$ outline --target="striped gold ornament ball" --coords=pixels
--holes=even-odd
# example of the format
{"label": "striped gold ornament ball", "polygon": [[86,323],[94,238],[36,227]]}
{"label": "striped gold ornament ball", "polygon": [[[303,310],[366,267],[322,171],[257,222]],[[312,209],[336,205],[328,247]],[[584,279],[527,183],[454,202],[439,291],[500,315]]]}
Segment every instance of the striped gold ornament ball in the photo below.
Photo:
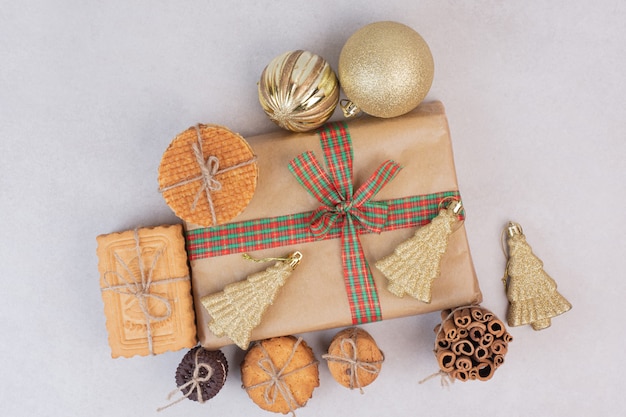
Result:
{"label": "striped gold ornament ball", "polygon": [[322,57],[307,51],[298,50],[285,53],[273,59],[263,71],[258,87],[260,104],[271,120],[281,127],[296,132],[305,132],[319,127],[331,117],[339,100],[339,85],[336,75],[328,63]]}

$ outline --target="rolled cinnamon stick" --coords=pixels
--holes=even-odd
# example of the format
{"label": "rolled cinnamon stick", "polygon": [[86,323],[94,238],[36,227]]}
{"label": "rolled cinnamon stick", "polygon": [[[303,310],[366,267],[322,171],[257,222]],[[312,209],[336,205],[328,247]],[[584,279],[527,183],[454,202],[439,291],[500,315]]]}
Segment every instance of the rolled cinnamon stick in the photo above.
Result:
{"label": "rolled cinnamon stick", "polygon": [[451,345],[451,342],[445,338],[445,334],[442,332],[438,332],[440,333],[437,333],[436,341],[436,345],[437,349],[449,349]]}
{"label": "rolled cinnamon stick", "polygon": [[494,317],[486,324],[487,326],[487,330],[497,338],[502,336],[505,332],[505,328],[504,323],[500,320]]}
{"label": "rolled cinnamon stick", "polygon": [[472,380],[476,380],[478,377],[478,371],[476,367],[473,367],[473,368],[469,370],[469,378]]}
{"label": "rolled cinnamon stick", "polygon": [[439,364],[440,369],[445,372],[450,372],[455,369],[456,355],[452,351],[445,349],[441,349],[436,352],[437,360]]}
{"label": "rolled cinnamon stick", "polygon": [[441,320],[444,321],[446,320],[451,313],[451,310],[449,309],[445,309],[447,310],[442,310],[440,314],[441,316]]}
{"label": "rolled cinnamon stick", "polygon": [[495,371],[495,366],[491,360],[486,360],[480,363],[475,367],[478,371],[477,379],[483,381],[489,380],[493,375]]}
{"label": "rolled cinnamon stick", "polygon": [[512,342],[513,338],[508,332],[505,332],[502,336],[502,340],[508,344],[508,343]]}
{"label": "rolled cinnamon stick", "polygon": [[457,328],[457,332],[458,332],[460,340],[461,339],[467,339],[469,334],[467,329],[465,328]]}
{"label": "rolled cinnamon stick", "polygon": [[472,307],[470,311],[471,314],[474,321],[483,322],[483,309],[479,307]]}
{"label": "rolled cinnamon stick", "polygon": [[495,339],[494,335],[490,333],[485,333],[482,338],[478,341],[478,344],[486,348],[491,346]]}
{"label": "rolled cinnamon stick", "polygon": [[475,321],[474,321],[467,327],[469,338],[475,342],[477,342],[482,338],[486,331],[486,325],[483,323]]}
{"label": "rolled cinnamon stick", "polygon": [[458,356],[464,355],[470,357],[473,355],[475,349],[473,344],[467,340],[460,340],[453,343],[451,347],[452,351]]}
{"label": "rolled cinnamon stick", "polygon": [[489,357],[490,353],[489,349],[485,347],[481,346],[476,346],[473,354],[473,358],[478,362],[482,361],[487,358]]}
{"label": "rolled cinnamon stick", "polygon": [[456,368],[461,370],[470,371],[474,366],[471,359],[470,358],[465,356],[461,356],[456,358],[455,365]]}
{"label": "rolled cinnamon stick", "polygon": [[454,311],[453,318],[454,322],[458,328],[466,328],[472,321],[472,317],[469,308],[463,308]]}
{"label": "rolled cinnamon stick", "polygon": [[488,310],[483,308],[483,321],[486,322],[490,321],[495,317],[494,313]]}
{"label": "rolled cinnamon stick", "polygon": [[493,355],[500,355],[504,356],[507,352],[508,351],[508,347],[507,343],[502,340],[498,339],[491,344],[490,349]]}
{"label": "rolled cinnamon stick", "polygon": [[447,320],[443,322],[443,330],[446,339],[452,342],[459,340],[459,337],[456,326],[452,320]]}
{"label": "rolled cinnamon stick", "polygon": [[504,355],[494,355],[493,359],[494,367],[497,368],[503,364],[504,362]]}
{"label": "rolled cinnamon stick", "polygon": [[450,372],[450,376],[454,378],[464,382],[468,380],[469,379],[469,375],[468,371],[462,370],[457,368]]}

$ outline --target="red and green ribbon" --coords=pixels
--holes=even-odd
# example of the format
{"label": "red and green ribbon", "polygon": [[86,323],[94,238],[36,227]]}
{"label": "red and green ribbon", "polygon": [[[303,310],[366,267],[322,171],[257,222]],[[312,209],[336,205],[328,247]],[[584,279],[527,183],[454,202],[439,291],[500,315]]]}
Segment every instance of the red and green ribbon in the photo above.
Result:
{"label": "red and green ribbon", "polygon": [[458,191],[451,191],[379,201],[371,200],[402,168],[391,160],[385,161],[372,174],[369,179],[354,192],[352,180],[352,164],[353,154],[350,136],[344,123],[329,123],[319,130],[319,134],[328,172],[324,171],[313,152],[305,152],[291,161],[289,168],[301,185],[322,204],[316,210],[302,213],[238,222],[187,231],[187,249],[190,260],[311,242],[322,239],[341,238],[343,273],[353,324],[359,324],[381,320],[382,316],[375,284],[358,236],[365,233],[372,233],[419,226],[429,223],[438,213],[442,201],[452,198],[460,199]]}

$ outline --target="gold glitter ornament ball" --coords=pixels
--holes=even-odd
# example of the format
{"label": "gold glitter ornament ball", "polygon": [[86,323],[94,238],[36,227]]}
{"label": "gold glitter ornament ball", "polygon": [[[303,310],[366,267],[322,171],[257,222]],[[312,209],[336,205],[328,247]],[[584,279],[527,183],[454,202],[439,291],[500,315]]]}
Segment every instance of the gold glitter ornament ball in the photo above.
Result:
{"label": "gold glitter ornament ball", "polygon": [[307,51],[298,50],[285,53],[273,59],[263,71],[258,87],[260,104],[271,120],[283,128],[297,132],[305,132],[319,127],[331,117],[339,100],[339,87],[336,75],[328,63],[319,56]]}
{"label": "gold glitter ornament ball", "polygon": [[410,27],[397,22],[385,21],[370,24],[360,29],[351,36],[342,49],[339,60],[338,74],[341,85],[346,95],[353,104],[364,112],[377,117],[387,118],[399,116],[410,111],[419,105],[426,96],[432,84],[434,72],[434,63],[430,49],[422,37]]}

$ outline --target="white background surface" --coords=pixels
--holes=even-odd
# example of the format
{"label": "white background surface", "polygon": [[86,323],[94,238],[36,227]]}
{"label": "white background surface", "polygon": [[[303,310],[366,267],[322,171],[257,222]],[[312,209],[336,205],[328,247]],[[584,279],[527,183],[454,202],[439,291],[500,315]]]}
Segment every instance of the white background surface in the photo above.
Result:
{"label": "white background surface", "polygon": [[[420,386],[418,382],[438,367],[431,351],[438,314],[389,321],[366,326],[388,356],[379,379],[362,396],[338,386],[321,365],[321,385],[299,416],[387,415],[554,416],[621,415],[626,405],[623,389],[625,327],[619,316],[625,295],[624,254],[626,123],[626,54],[626,3],[619,1],[373,1],[259,2],[227,1],[63,1],[0,1],[0,331],[0,414],[4,416],[152,416],[174,386],[173,373],[185,351],[144,358],[110,359],[97,271],[95,235],[177,221],[157,191],[157,168],[163,151],[177,133],[198,122],[223,124],[246,136],[276,129],[257,104],[256,83],[264,66],[275,56],[287,50],[306,49],[324,56],[335,69],[341,48],[349,35],[365,24],[381,20],[397,20],[419,31],[432,48],[437,71],[428,99],[444,101],[449,119],[460,186],[468,214],[466,226],[486,306],[504,318],[507,304],[500,279],[505,263],[500,246],[500,232],[509,219],[520,222],[534,251],[574,307],[541,333],[522,327],[509,329],[514,338],[505,362],[490,382],[457,383],[445,390],[434,380]],[[223,392],[205,405],[186,401],[160,415],[271,415],[256,407],[240,388],[239,367],[243,352],[232,347],[225,349],[232,371]],[[303,335],[320,357],[335,330]]]}

